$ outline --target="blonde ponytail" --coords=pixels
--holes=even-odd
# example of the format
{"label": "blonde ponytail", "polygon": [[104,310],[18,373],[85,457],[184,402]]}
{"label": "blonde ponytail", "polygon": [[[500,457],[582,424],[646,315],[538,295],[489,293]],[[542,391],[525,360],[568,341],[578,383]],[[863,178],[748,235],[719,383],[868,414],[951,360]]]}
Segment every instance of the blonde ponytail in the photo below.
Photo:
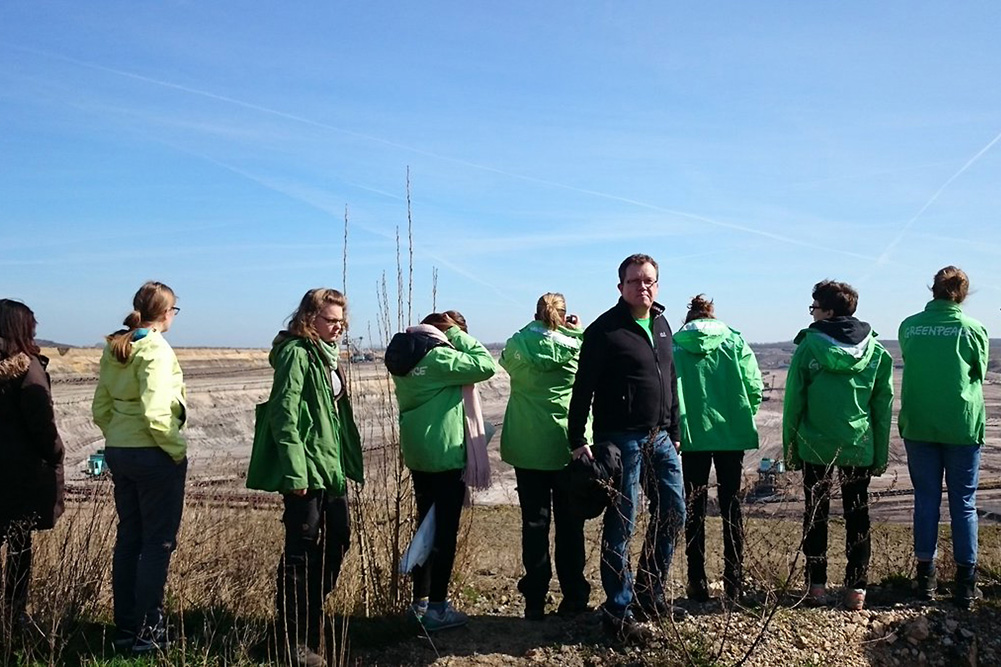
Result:
{"label": "blonde ponytail", "polygon": [[140,287],[133,299],[133,310],[123,319],[123,324],[126,328],[114,332],[105,337],[112,353],[120,362],[125,363],[131,355],[133,333],[143,324],[155,322],[163,319],[176,302],[176,295],[170,287],[162,283],[150,281]]}
{"label": "blonde ponytail", "polygon": [[535,319],[544,323],[548,329],[553,330],[565,324],[566,308],[566,304],[564,296],[559,293],[546,293],[539,298],[536,310]]}

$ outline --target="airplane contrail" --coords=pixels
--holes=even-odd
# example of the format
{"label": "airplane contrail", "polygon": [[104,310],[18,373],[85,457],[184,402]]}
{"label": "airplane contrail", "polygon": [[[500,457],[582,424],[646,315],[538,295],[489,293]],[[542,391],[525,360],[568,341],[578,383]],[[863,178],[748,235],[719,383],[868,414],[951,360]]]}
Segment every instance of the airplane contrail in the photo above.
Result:
{"label": "airplane contrail", "polygon": [[940,186],[927,202],[909,219],[879,257],[877,264],[881,266],[887,264],[890,256],[913,225],[924,213],[954,181],[966,171],[996,144],[1001,138],[1001,132],[972,157],[957,171]]}
{"label": "airplane contrail", "polygon": [[879,260],[871,256],[799,240],[783,235],[743,225],[725,222],[704,216],[668,208],[617,195],[508,171],[487,165],[436,153],[376,136],[358,132],[305,117],[204,90],[142,75],[55,53],[11,44],[4,43],[7,47],[24,52],[64,61],[75,65],[219,101],[298,123],[362,139],[427,157],[523,181],[628,204],[657,212],[693,220],[721,228],[766,238],[783,243],[866,260]]}

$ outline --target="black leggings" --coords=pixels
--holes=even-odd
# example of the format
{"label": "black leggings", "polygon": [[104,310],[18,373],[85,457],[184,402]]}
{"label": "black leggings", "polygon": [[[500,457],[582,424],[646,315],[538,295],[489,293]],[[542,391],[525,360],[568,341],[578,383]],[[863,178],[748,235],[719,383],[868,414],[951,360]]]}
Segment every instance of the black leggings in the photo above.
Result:
{"label": "black leggings", "polygon": [[869,471],[865,468],[826,466],[804,463],[804,480],[805,502],[803,551],[806,557],[806,577],[808,585],[822,585],[827,583],[827,548],[830,499],[835,469],[839,478],[845,522],[847,564],[844,583],[845,587],[862,589],[866,587],[871,545],[868,501]]}
{"label": "black leggings", "polygon": [[418,525],[434,505],[435,509],[436,529],[432,552],[425,564],[414,568],[412,573],[414,601],[427,597],[432,602],[442,602],[447,600],[448,588],[454,564],[461,512],[467,487],[462,480],[462,469],[434,473],[411,471],[418,514]]}

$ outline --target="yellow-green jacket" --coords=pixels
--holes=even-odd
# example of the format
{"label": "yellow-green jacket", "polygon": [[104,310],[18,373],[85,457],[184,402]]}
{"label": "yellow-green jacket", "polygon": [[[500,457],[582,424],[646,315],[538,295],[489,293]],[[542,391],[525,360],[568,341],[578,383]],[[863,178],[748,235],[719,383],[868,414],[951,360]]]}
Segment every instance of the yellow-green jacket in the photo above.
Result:
{"label": "yellow-green jacket", "polygon": [[181,368],[171,347],[159,332],[152,331],[133,342],[130,357],[125,363],[120,362],[106,345],[100,364],[100,375],[92,406],[92,414],[96,424],[104,434],[107,447],[128,448],[160,447],[178,463],[185,458],[187,445],[181,431],[186,419],[186,395]]}

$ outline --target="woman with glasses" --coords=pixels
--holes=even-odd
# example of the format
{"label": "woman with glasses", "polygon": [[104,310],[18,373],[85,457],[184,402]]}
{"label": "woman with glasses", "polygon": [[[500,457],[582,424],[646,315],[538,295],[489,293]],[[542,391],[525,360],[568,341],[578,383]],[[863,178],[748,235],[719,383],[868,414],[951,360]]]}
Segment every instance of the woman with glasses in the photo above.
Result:
{"label": "woman with glasses", "polygon": [[139,653],[166,649],[168,639],[163,607],[164,589],[171,555],[174,550],[182,515],[187,464],[186,443],[181,431],[186,421],[185,389],[181,368],[173,351],[163,335],[169,331],[179,310],[173,290],[161,282],[147,282],[134,294],[132,311],[124,318],[124,328],[109,335],[100,364],[100,374],[92,406],[93,419],[105,436],[105,457],[112,474],[118,525],[113,560],[112,579],[115,631],[114,646]]}
{"label": "woman with glasses", "polygon": [[509,372],[511,387],[501,438],[501,458],[515,468],[518,495],[522,518],[522,556],[525,573],[517,585],[525,598],[525,617],[530,620],[542,620],[552,572],[549,547],[550,517],[555,523],[555,556],[556,570],[563,596],[557,613],[576,614],[588,610],[590,587],[584,575],[584,519],[569,507],[567,498],[558,488],[561,473],[571,459],[567,430],[567,413],[583,335],[576,316],[566,314],[566,303],[562,294],[548,292],[538,299],[534,320],[508,339],[499,363]]}
{"label": "woman with glasses", "polygon": [[19,301],[0,299],[0,457],[4,462],[0,475],[0,547],[6,543],[0,628],[27,629],[31,625],[26,614],[32,558],[32,530],[52,528],[63,511],[63,445],[56,427],[49,379],[46,369],[48,361],[35,342],[36,320],[31,310]]}
{"label": "woman with glasses", "polygon": [[347,480],[363,483],[361,443],[349,400],[345,380],[339,368],[339,341],[346,328],[346,297],[336,289],[320,288],[307,291],[289,320],[288,329],[278,332],[268,359],[275,372],[269,400],[258,407],[254,442],[246,483],[249,488],[282,493],[284,511],[282,520],[285,530],[284,550],[278,565],[276,607],[280,649],[294,666],[312,667],[326,664],[319,652],[323,603],[335,586],[350,538]]}
{"label": "woman with glasses", "polygon": [[763,382],[754,353],[738,332],[716,318],[713,301],[701,294],[692,298],[684,324],[674,335],[674,357],[677,370],[680,401],[682,471],[688,508],[685,527],[688,568],[688,597],[704,603],[710,598],[705,564],[705,511],[710,468],[715,464],[720,512],[723,519],[724,563],[724,594],[728,600],[739,603],[742,593],[743,531],[739,496],[745,451],[759,448],[758,435],[754,418],[762,399]]}
{"label": "woman with glasses", "polygon": [[927,600],[933,599],[937,588],[935,563],[943,476],[947,487],[954,559],[956,564],[954,600],[960,607],[968,608],[980,593],[977,589],[978,521],[975,498],[979,477],[981,450],[985,442],[986,412],[983,385],[987,368],[989,341],[986,329],[980,322],[964,314],[961,307],[969,292],[969,280],[964,271],[949,265],[936,273],[931,291],[933,298],[922,311],[905,319],[899,327],[898,338],[904,363],[901,402],[898,424],[906,449],[909,474],[914,488],[914,548],[917,561],[917,587],[919,596]]}

